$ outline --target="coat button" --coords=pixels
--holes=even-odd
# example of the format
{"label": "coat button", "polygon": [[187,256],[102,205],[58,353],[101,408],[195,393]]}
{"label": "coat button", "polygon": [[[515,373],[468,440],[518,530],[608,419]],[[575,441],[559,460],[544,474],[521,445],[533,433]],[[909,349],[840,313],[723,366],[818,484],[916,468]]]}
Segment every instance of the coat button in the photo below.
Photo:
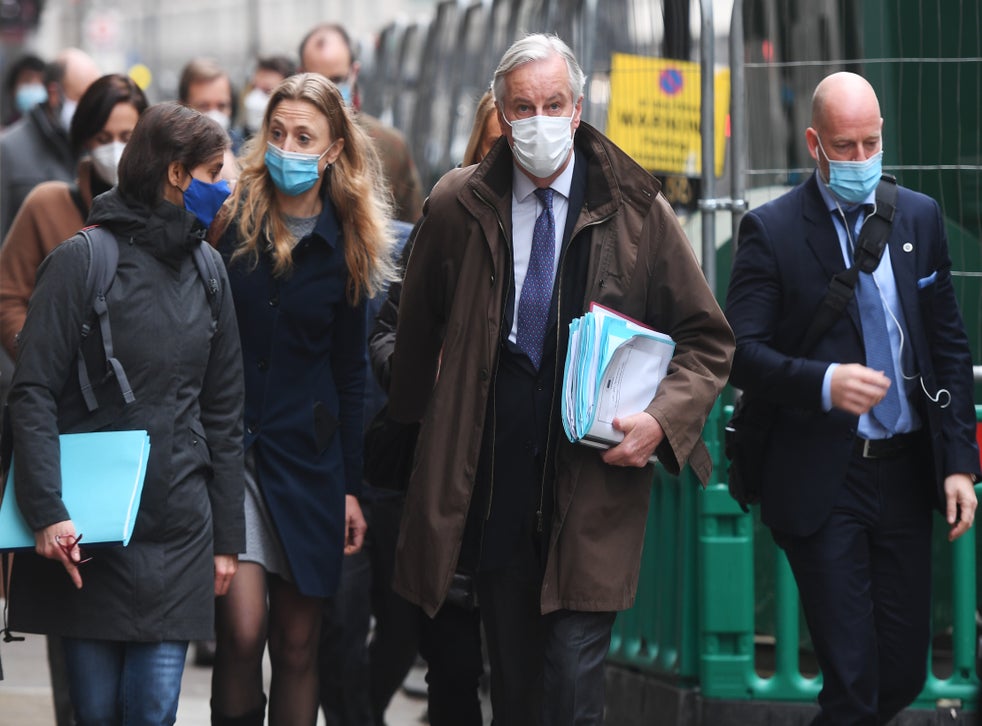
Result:
{"label": "coat button", "polygon": [[269,367],[266,359],[259,359],[257,366],[260,371],[266,371]]}
{"label": "coat button", "polygon": [[256,426],[253,424],[249,424],[246,428],[246,432],[251,435],[255,433],[256,431]]}
{"label": "coat button", "polygon": [[274,307],[278,306],[279,302],[278,296],[273,296],[268,300],[268,304],[270,307]]}
{"label": "coat button", "polygon": [[482,381],[487,381],[489,377],[488,372],[486,369],[481,369],[479,373],[479,379]]}

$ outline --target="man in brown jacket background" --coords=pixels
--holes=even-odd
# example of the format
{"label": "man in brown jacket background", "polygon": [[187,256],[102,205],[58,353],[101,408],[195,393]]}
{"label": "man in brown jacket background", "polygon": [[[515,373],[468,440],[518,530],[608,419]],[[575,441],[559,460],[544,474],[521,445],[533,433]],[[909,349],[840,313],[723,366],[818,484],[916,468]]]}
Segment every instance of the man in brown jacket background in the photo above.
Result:
{"label": "man in brown jacket background", "polygon": [[350,36],[343,26],[335,23],[322,23],[311,29],[301,41],[299,52],[301,72],[319,72],[337,85],[346,103],[355,113],[355,121],[373,140],[395,203],[394,218],[413,224],[420,216],[423,194],[418,173],[403,135],[396,129],[361,111],[357,81],[359,68]]}
{"label": "man in brown jacket background", "polygon": [[[397,420],[422,422],[401,530],[394,587],[432,616],[444,604],[456,572],[474,575],[490,652],[493,719],[502,725],[603,723],[604,663],[616,611],[631,607],[636,590],[652,476],[648,461],[653,452],[671,473],[688,463],[705,483],[712,467],[700,434],[706,418],[728,375],[734,337],[656,180],[596,130],[581,121],[584,75],[567,45],[553,35],[530,35],[511,46],[494,74],[493,90],[503,136],[479,165],[450,171],[435,185],[418,226],[402,292],[390,392],[390,415]],[[624,441],[604,452],[566,441],[559,415],[569,322],[597,302],[672,336],[677,346],[668,374],[646,409],[615,421]]]}

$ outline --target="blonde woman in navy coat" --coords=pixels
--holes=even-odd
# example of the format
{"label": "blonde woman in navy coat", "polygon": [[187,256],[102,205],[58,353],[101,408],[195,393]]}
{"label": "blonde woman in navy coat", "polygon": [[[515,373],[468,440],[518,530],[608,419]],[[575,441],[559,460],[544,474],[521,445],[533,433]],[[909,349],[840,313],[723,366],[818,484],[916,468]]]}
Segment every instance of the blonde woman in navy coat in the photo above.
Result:
{"label": "blonde woman in navy coat", "polygon": [[317,650],[322,607],[338,588],[342,556],[359,550],[366,526],[356,497],[361,483],[362,419],[366,355],[365,302],[392,274],[387,223],[391,205],[371,142],[350,119],[336,86],[318,74],[300,74],[283,81],[271,95],[262,127],[245,156],[236,192],[211,231],[228,267],[242,340],[246,385],[245,425],[247,549],[228,595],[218,601],[217,647],[212,696],[212,724],[262,724],[265,708],[261,664],[267,635],[272,663],[269,724],[314,724],[317,710]]}

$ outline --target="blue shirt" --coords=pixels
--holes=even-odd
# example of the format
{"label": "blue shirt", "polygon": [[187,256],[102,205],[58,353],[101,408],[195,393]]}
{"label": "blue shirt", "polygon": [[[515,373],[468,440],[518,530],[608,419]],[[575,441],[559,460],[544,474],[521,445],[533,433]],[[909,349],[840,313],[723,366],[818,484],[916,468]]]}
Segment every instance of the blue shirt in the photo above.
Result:
{"label": "blue shirt", "polygon": [[[884,308],[887,325],[894,371],[885,372],[894,385],[900,385],[900,398],[901,412],[897,425],[897,433],[909,432],[920,428],[920,422],[907,397],[901,354],[905,336],[900,326],[906,327],[890,259],[890,250],[888,245],[884,250],[880,263],[872,274]],[[818,188],[833,220],[846,268],[852,265],[852,247],[859,234],[866,217],[862,211],[857,219],[856,228],[847,232],[844,214],[855,209],[855,205],[844,206],[838,202],[818,174]],[[873,439],[889,438],[893,434],[882,426],[874,417],[867,413],[859,416],[858,433],[862,438]],[[832,363],[827,369],[823,380],[822,403],[824,411],[831,411],[831,377],[838,363]],[[875,191],[862,204],[875,204]]]}

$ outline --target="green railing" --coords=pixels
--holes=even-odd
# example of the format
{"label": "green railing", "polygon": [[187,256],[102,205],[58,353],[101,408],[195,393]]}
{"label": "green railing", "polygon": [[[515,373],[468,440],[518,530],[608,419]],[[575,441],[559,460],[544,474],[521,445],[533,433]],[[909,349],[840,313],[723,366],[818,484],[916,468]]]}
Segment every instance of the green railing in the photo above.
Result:
{"label": "green railing", "polygon": [[[729,496],[726,485],[717,478],[702,490],[688,471],[674,478],[657,466],[636,605],[616,620],[609,661],[626,664],[682,685],[697,683],[704,698],[813,702],[822,684],[813,662],[807,632],[801,621],[798,592],[787,561],[753,513],[744,513]],[[926,684],[914,706],[933,709],[940,700],[973,710],[978,706],[979,679],[976,670],[976,540],[974,528],[952,545],[946,542],[947,526],[940,517],[935,525],[934,642],[950,640],[950,653],[933,658]],[[707,423],[706,438],[716,463],[716,478],[722,474],[721,425],[730,412],[719,405]],[[976,490],[982,499],[982,484]]]}

